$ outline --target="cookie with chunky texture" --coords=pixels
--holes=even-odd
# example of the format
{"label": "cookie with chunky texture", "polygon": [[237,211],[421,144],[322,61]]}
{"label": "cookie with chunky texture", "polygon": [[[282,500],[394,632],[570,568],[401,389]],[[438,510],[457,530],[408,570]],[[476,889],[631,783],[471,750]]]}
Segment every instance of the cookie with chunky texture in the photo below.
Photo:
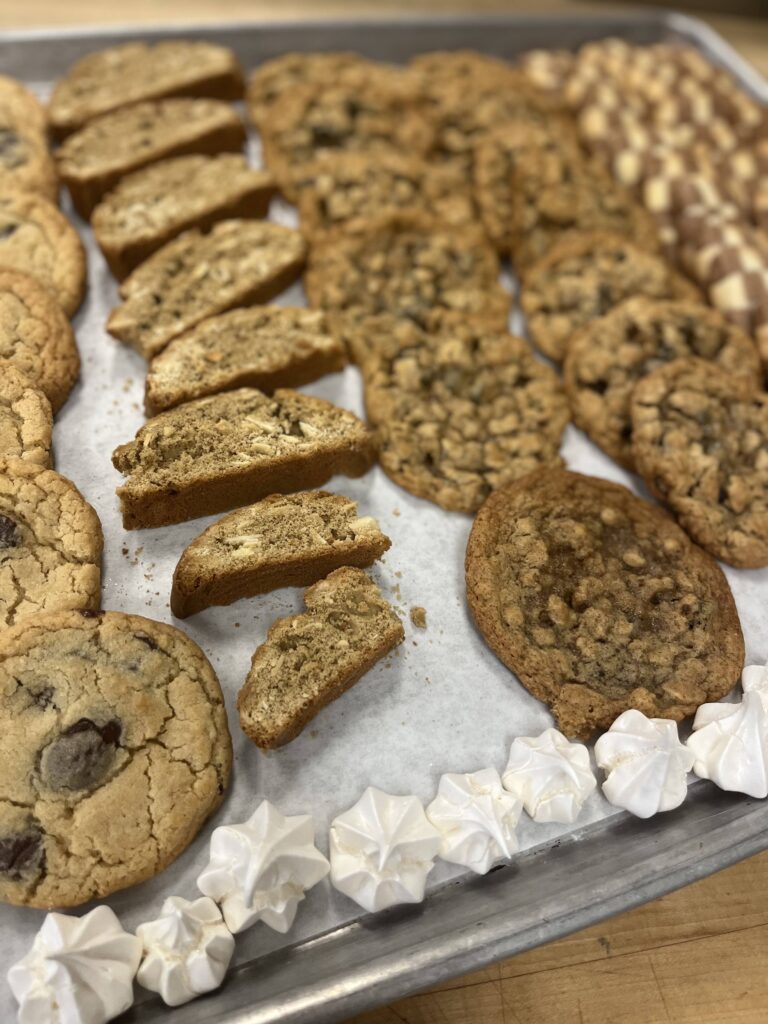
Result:
{"label": "cookie with chunky texture", "polygon": [[537,360],[525,340],[510,335],[458,324],[435,333],[426,333],[408,321],[383,322],[370,355],[362,361],[367,417],[375,428],[381,466],[394,481],[417,497],[425,498],[451,511],[475,511],[493,489],[544,465],[560,465],[559,445],[569,414],[567,400],[555,372]]}
{"label": "cookie with chunky texture", "polygon": [[31,380],[11,363],[0,361],[0,461],[19,459],[45,467],[51,464],[51,440],[53,420],[51,405],[43,392],[33,384]]}
{"label": "cookie with chunky texture", "polygon": [[52,293],[35,279],[25,274],[0,268],[0,359],[12,363],[46,395],[55,413],[64,404],[79,375],[80,361],[71,325]]}
{"label": "cookie with chunky texture", "polygon": [[153,877],[183,851],[221,801],[229,781],[232,753],[223,698],[216,675],[199,647],[179,630],[143,617],[119,613],[67,611],[36,615],[2,634],[0,641],[0,691],[3,695],[0,734],[0,897],[6,903],[44,908],[76,906]]}
{"label": "cookie with chunky texture", "polygon": [[559,363],[564,359],[569,339],[579,328],[604,315],[623,300],[638,296],[656,300],[672,300],[703,301],[703,297],[694,284],[672,269],[663,258],[638,247],[627,238],[603,233],[573,233],[551,247],[544,257],[525,270],[521,288],[520,300],[531,339],[548,356]]}
{"label": "cookie with chunky texture", "polygon": [[407,318],[425,329],[438,327],[441,323],[477,320],[501,330],[506,328],[511,299],[498,280],[498,259],[481,231],[473,228],[448,230],[428,215],[405,211],[397,215],[371,220],[354,231],[339,229],[328,232],[313,242],[304,284],[310,304],[330,312],[343,314],[350,324],[369,316],[384,314]]}
{"label": "cookie with chunky texture", "polygon": [[242,598],[264,593],[286,586],[309,586],[342,566],[367,567],[382,555],[392,544],[371,516],[358,516],[357,503],[346,497],[321,490],[290,495],[272,495],[257,503],[229,514],[208,528],[184,550],[174,573],[170,607],[176,616],[185,617],[213,605],[225,605]]}
{"label": "cookie with chunky texture", "polygon": [[137,104],[99,117],[65,140],[56,153],[58,173],[70,192],[76,210],[84,218],[89,218],[95,206],[123,177],[154,163],[176,156],[241,151],[245,141],[244,126],[234,109],[226,103],[209,99],[169,99]]}
{"label": "cookie with chunky texture", "polygon": [[203,396],[247,386],[269,393],[280,387],[299,387],[327,374],[341,370],[347,362],[343,344],[330,334],[325,315],[319,311],[288,307],[257,306],[247,309],[237,309],[203,321],[196,327],[176,338],[150,363],[145,387],[145,407],[150,415]]}
{"label": "cookie with chunky texture", "polygon": [[206,319],[236,307],[267,301],[280,293],[298,277],[304,265],[306,246],[300,232],[274,223],[251,220],[229,220],[215,225],[209,233],[189,230],[166,245],[137,268],[121,285],[120,294],[125,302],[113,310],[106,324],[109,333],[137,350],[148,359],[158,354],[173,339]]}
{"label": "cookie with chunky texture", "polygon": [[677,358],[693,356],[710,360],[723,370],[736,373],[757,386],[761,373],[758,353],[750,338],[739,328],[729,323],[716,311],[695,303],[677,302],[658,302],[644,298],[634,298],[621,303],[605,316],[583,327],[571,338],[564,366],[564,380],[574,420],[605,452],[625,467],[632,468],[630,401],[633,388],[645,374]]}
{"label": "cookie with chunky texture", "polygon": [[48,107],[48,120],[55,138],[62,139],[96,117],[132,104],[169,97],[208,97],[223,100],[234,100],[242,97],[244,85],[241,72],[232,51],[211,43],[185,40],[161,42],[156,44],[129,43],[92,53],[76,62],[54,88]]}
{"label": "cookie with chunky texture", "polygon": [[45,138],[22,124],[9,123],[2,106],[2,93],[0,89],[0,191],[11,189],[40,195],[54,203],[58,200],[58,178],[53,160],[48,150]]}
{"label": "cookie with chunky texture", "polygon": [[98,608],[100,601],[100,566],[103,541],[101,526],[97,515],[72,482],[51,470],[29,461],[10,459],[0,464],[0,622],[7,627],[36,612]]}
{"label": "cookie with chunky texture", "polygon": [[383,657],[404,640],[403,626],[391,605],[384,599],[375,583],[360,568],[342,567],[308,589],[304,596],[306,612],[276,621],[270,628],[265,642],[256,651],[245,683],[238,696],[237,705],[242,729],[255,744],[264,749],[279,747],[295,738],[316,714],[352,686]]}
{"label": "cookie with chunky texture", "polygon": [[14,270],[31,276],[51,293],[68,316],[72,317],[81,304],[85,289],[86,266],[84,249],[75,229],[61,212],[49,201],[38,195],[8,189],[0,193],[0,270]]}
{"label": "cookie with chunky texture", "polygon": [[368,471],[376,457],[370,432],[354,414],[318,398],[288,390],[277,390],[272,398],[255,389],[243,389],[193,401],[152,418],[139,430],[134,441],[116,448],[112,464],[129,479],[117,492],[121,500],[124,527],[128,529],[165,525],[245,505],[277,492],[284,493],[319,486],[336,473],[357,477]]}
{"label": "cookie with chunky texture", "polygon": [[478,628],[493,651],[533,695],[550,706],[558,726],[569,737],[587,739],[595,729],[606,729],[622,711],[635,707],[649,716],[679,720],[692,714],[700,704],[721,699],[738,680],[744,661],[744,641],[732,595],[719,565],[688,538],[667,513],[641,500],[617,484],[562,470],[541,470],[494,492],[478,512],[469,540],[466,558],[467,599]]}
{"label": "cookie with chunky texture", "polygon": [[113,273],[120,281],[141,262],[184,231],[192,228],[207,229],[219,221],[236,218],[261,218],[266,216],[276,186],[268,172],[249,168],[243,155],[226,153],[212,156],[194,155],[177,157],[151,165],[124,178],[94,209],[92,219],[94,235]]}
{"label": "cookie with chunky texture", "polygon": [[741,569],[768,566],[768,399],[750,380],[725,373],[709,361],[682,358],[651,372],[639,382],[632,393],[632,451],[636,467],[652,491],[670,506],[680,523],[697,543],[716,557]]}

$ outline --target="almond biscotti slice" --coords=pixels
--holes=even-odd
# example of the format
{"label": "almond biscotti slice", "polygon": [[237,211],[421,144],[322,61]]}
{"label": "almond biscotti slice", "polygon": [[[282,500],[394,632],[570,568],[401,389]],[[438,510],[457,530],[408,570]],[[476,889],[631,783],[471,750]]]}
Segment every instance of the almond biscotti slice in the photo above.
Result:
{"label": "almond biscotti slice", "polygon": [[56,153],[58,174],[69,190],[77,213],[87,219],[103,196],[123,177],[146,166],[173,156],[241,151],[245,140],[245,131],[241,120],[232,107],[220,101],[208,99],[169,99],[136,104],[99,117],[66,139]]}
{"label": "almond biscotti slice", "polygon": [[338,472],[355,478],[366,472],[376,459],[372,437],[365,424],[352,413],[322,399],[288,390],[279,390],[271,398],[254,389],[242,389],[193,401],[151,419],[139,430],[134,440],[115,449],[112,464],[129,479],[118,490],[125,529],[162,526],[216,513],[253,502],[274,493],[288,493],[321,485]]}
{"label": "almond biscotti slice", "polygon": [[121,285],[120,294],[125,301],[113,310],[107,322],[107,330],[114,336],[137,350],[148,359],[158,354],[174,338],[208,318],[233,308],[267,301],[281,292],[299,276],[305,262],[306,246],[300,232],[274,223],[250,220],[232,220],[219,223],[207,234],[191,229],[170,242],[139,266]]}
{"label": "almond biscotti slice", "polygon": [[196,154],[164,160],[128,175],[95,207],[92,217],[92,227],[97,241],[113,274],[121,280],[150,255],[184,231],[192,228],[207,229],[220,221],[235,218],[263,218],[277,187],[270,173],[248,167],[246,159],[238,153],[224,153],[212,156]]}
{"label": "almond biscotti slice", "polygon": [[342,566],[368,567],[388,549],[392,543],[372,517],[358,515],[356,501],[321,490],[290,495],[272,495],[255,504],[228,514],[197,537],[184,551],[174,573],[170,607],[176,616],[183,618],[214,605],[226,605],[241,598],[265,593],[286,586],[309,586]]}
{"label": "almond biscotti slice", "polygon": [[320,311],[288,307],[256,306],[248,309],[237,309],[206,320],[174,340],[151,362],[146,380],[145,405],[147,412],[151,415],[206,395],[248,386],[270,393],[279,387],[298,387],[343,368],[346,362],[345,346],[330,334],[325,315]]}
{"label": "almond biscotti slice", "polygon": [[268,749],[283,745],[296,737],[319,711],[350,688],[385,655],[404,640],[403,626],[390,604],[384,599],[375,583],[359,568],[342,567],[305,591],[306,612],[276,621],[270,628],[265,643],[256,650],[246,681],[238,696],[237,705],[242,729],[257,746]]}
{"label": "almond biscotti slice", "polygon": [[182,40],[172,40],[152,45],[141,43],[129,43],[92,53],[77,61],[55,87],[48,106],[48,121],[53,135],[60,140],[96,117],[122,107],[142,101],[167,97],[190,96],[234,100],[242,96],[244,88],[243,77],[234,54],[227,48],[205,42]]}

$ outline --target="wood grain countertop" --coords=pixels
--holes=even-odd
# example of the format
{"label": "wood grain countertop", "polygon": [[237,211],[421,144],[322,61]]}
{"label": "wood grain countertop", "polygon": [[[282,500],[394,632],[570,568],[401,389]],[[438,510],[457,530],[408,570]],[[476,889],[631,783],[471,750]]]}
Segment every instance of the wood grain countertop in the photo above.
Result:
{"label": "wood grain countertop", "polygon": [[[768,1024],[768,851],[677,892],[570,937],[354,1019],[349,1024],[678,1024]],[[402,14],[463,12],[490,13],[519,10],[558,13],[609,9],[607,4],[570,3],[565,0],[471,0],[419,0],[413,4],[356,0],[345,3],[310,0],[131,0],[130,5],[107,4],[100,0],[26,0],[22,3],[0,3],[0,28],[118,23],[215,22],[237,19],[286,20],[305,17],[365,17]],[[768,77],[768,13],[763,19],[707,14],[701,16]]]}

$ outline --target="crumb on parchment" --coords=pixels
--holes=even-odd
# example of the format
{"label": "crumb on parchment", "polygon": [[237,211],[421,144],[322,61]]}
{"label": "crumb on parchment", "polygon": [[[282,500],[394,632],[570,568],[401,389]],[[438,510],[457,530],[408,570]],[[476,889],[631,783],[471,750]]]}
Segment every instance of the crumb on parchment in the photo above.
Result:
{"label": "crumb on parchment", "polygon": [[426,609],[419,606],[414,606],[410,608],[410,617],[414,626],[420,629],[427,629]]}

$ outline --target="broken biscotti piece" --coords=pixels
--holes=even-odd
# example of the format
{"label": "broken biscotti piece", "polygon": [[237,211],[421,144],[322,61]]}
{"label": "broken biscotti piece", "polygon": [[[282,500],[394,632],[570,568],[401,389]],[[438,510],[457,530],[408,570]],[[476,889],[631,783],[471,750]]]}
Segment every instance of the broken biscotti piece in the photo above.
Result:
{"label": "broken biscotti piece", "polygon": [[266,641],[255,652],[247,679],[238,696],[237,705],[242,729],[257,746],[267,749],[283,745],[296,737],[310,720],[324,707],[349,689],[378,661],[404,639],[403,626],[390,604],[384,599],[375,583],[358,568],[342,567],[308,589],[305,594],[306,612],[276,621],[270,628]]}
{"label": "broken biscotti piece", "polygon": [[147,358],[155,356],[174,338],[208,318],[233,308],[267,301],[280,293],[299,276],[304,264],[307,246],[298,231],[274,223],[252,220],[228,220],[215,225],[208,234],[192,229],[167,244],[136,269],[121,285],[120,294],[125,302],[113,310],[108,319],[107,330],[115,337],[134,348]]}
{"label": "broken biscotti piece", "polygon": [[174,573],[171,603],[172,613],[182,618],[213,605],[226,605],[240,599],[287,586],[309,586],[341,566],[368,567],[390,547],[390,539],[382,533],[375,518],[358,516],[356,501],[321,490],[290,495],[272,495],[255,504],[228,514],[197,537],[184,551]]}
{"label": "broken biscotti piece", "polygon": [[112,456],[114,466],[129,479],[116,491],[121,501],[125,529],[162,526],[216,513],[253,502],[274,493],[287,493],[321,485],[338,472],[355,478],[366,472],[376,459],[372,437],[365,424],[352,413],[322,399],[288,390],[278,390],[271,398],[256,390],[246,388],[193,401],[148,420],[132,441],[117,448]]}

